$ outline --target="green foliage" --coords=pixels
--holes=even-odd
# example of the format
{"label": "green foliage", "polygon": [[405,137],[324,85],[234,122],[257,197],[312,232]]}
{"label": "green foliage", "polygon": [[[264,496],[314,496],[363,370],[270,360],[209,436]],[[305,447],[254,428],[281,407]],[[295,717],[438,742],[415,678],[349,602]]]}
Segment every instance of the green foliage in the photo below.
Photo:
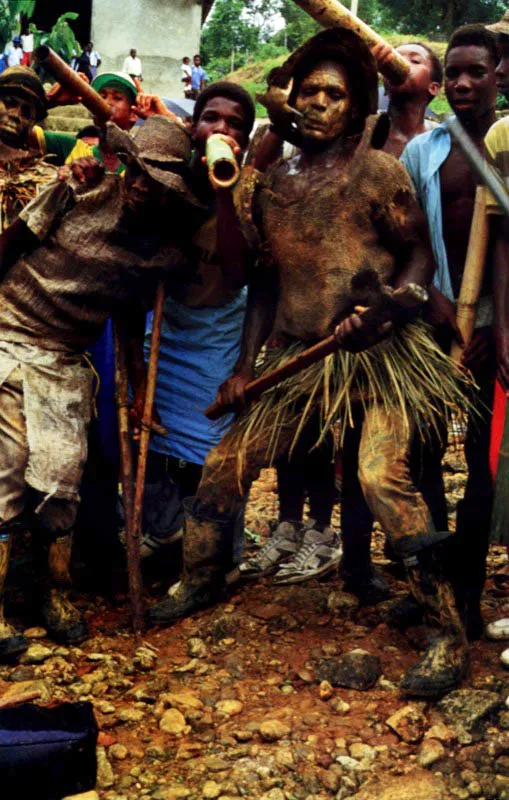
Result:
{"label": "green foliage", "polygon": [[29,19],[34,12],[36,0],[0,0],[0,52],[3,53],[7,45],[15,35],[19,35],[20,31],[19,26],[20,17],[22,14]]}
{"label": "green foliage", "polygon": [[259,28],[244,15],[245,5],[243,0],[216,0],[212,13],[203,31],[201,43],[201,55],[206,65],[213,60],[233,58],[234,64],[240,65],[247,55],[254,52],[259,42],[260,36]]}
{"label": "green foliage", "polygon": [[[452,31],[458,26],[469,23],[487,23],[496,21],[502,16],[506,9],[506,0],[384,0],[384,11],[383,15],[384,23],[393,30],[413,34],[428,33],[443,38],[448,38]],[[364,19],[362,8],[362,0],[360,0],[360,12]]]}
{"label": "green foliage", "polygon": [[79,14],[74,12],[67,12],[60,16],[49,33],[38,30],[35,31],[37,46],[43,44],[50,47],[68,63],[70,63],[74,53],[79,53],[81,48],[75,36],[74,32],[70,26],[68,20],[74,20],[78,18]]}

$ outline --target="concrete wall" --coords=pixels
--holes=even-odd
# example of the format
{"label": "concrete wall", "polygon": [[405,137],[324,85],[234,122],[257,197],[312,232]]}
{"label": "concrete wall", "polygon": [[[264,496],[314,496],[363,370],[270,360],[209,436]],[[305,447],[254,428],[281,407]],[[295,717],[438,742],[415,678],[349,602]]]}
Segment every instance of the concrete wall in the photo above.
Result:
{"label": "concrete wall", "polygon": [[167,97],[183,97],[180,69],[182,56],[192,57],[199,49],[202,12],[202,0],[93,0],[92,17],[92,41],[103,59],[99,72],[122,69],[123,62],[131,48],[135,48],[142,62],[145,91],[154,92]]}

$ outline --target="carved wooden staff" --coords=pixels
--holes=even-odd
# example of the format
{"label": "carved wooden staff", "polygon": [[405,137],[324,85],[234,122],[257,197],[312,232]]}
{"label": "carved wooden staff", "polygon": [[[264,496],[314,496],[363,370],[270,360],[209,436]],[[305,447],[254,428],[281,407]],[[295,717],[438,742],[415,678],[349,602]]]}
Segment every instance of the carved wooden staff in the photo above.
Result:
{"label": "carved wooden staff", "polygon": [[117,318],[114,322],[115,364],[115,376],[119,434],[122,491],[124,507],[129,589],[133,619],[133,627],[136,635],[140,635],[143,628],[143,614],[142,581],[139,553],[139,543],[136,539],[133,529],[133,460],[131,444],[129,421],[129,397],[127,361],[127,349],[125,329],[121,320]]}
{"label": "carved wooden staff", "polygon": [[[365,23],[352,13],[337,0],[294,0],[301,8],[325,27],[340,27],[352,30],[370,47],[378,44],[389,45],[384,39]],[[393,49],[393,59],[388,63],[380,67],[380,71],[395,85],[403,83],[409,73],[409,64]]]}
{"label": "carved wooden staff", "polygon": [[[284,380],[294,376],[304,369],[321,360],[340,349],[341,345],[334,333],[316,344],[290,359],[286,363],[248,383],[245,388],[245,399],[247,403],[256,402],[264,392],[280,383]],[[416,308],[420,306],[428,300],[428,294],[424,288],[415,284],[410,284],[386,296],[382,295],[380,302],[367,309],[363,314],[363,320],[367,326],[376,330],[387,321],[391,321],[397,315]],[[205,411],[205,415],[211,420],[215,420],[227,413],[231,413],[235,408],[229,405],[223,405],[216,401]]]}
{"label": "carved wooden staff", "polygon": [[165,297],[164,283],[160,281],[157,286],[155,298],[150,353],[147,374],[147,382],[144,407],[141,428],[134,495],[134,504],[132,514],[132,526],[133,538],[135,542],[139,561],[139,549],[142,533],[142,521],[143,501],[150,434],[153,427],[152,421],[159,355],[162,319]]}
{"label": "carved wooden staff", "polygon": [[488,218],[486,212],[486,187],[478,186],[476,190],[474,210],[470,231],[467,254],[457,306],[456,321],[464,342],[463,346],[453,341],[450,354],[456,362],[461,361],[462,353],[471,341],[474,333],[479,298],[484,274],[489,236]]}

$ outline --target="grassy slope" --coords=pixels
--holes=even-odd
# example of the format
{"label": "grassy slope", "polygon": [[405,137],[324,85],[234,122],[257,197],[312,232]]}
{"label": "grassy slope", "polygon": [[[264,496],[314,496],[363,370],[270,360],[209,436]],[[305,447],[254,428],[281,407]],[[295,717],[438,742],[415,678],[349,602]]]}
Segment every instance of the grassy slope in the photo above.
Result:
{"label": "grassy slope", "polygon": [[[251,63],[228,75],[227,79],[243,85],[253,96],[258,92],[262,92],[265,87],[265,79],[270,70],[284,62],[284,56]],[[442,89],[440,93],[430,106],[436,113],[441,114],[449,110],[449,107]],[[392,45],[396,46],[412,40],[408,35],[386,33],[381,35]],[[445,53],[446,42],[433,42],[420,37],[421,42],[428,44],[442,60]],[[264,107],[257,103],[257,116],[264,117],[266,113]]]}

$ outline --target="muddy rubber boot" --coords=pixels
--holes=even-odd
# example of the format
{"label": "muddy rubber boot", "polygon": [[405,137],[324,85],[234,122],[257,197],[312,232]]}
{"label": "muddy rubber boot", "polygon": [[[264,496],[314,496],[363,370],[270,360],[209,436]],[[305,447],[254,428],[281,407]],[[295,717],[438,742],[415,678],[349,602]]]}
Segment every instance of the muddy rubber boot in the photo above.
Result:
{"label": "muddy rubber boot", "polygon": [[418,662],[408,669],[401,683],[401,691],[410,696],[427,698],[438,697],[451,691],[460,684],[469,667],[469,655],[465,632],[457,609],[452,585],[443,578],[437,552],[432,550],[421,553],[418,558],[408,559],[406,563],[409,586],[415,598],[424,608],[426,622],[436,633],[425,653]]}
{"label": "muddy rubber boot", "polygon": [[40,613],[44,626],[47,630],[50,637],[56,641],[66,644],[78,644],[87,638],[87,625],[82,615],[73,605],[68,598],[68,592],[72,582],[69,571],[72,546],[72,535],[68,534],[57,538],[49,544],[47,555],[47,574],[43,579]]}
{"label": "muddy rubber boot", "polygon": [[237,514],[221,514],[214,506],[203,504],[195,498],[188,498],[183,502],[185,513],[183,544],[183,571],[180,581],[170,588],[165,599],[148,609],[148,617],[153,624],[170,625],[180,618],[188,616],[221,600],[225,595],[225,576],[232,565],[232,547]]}
{"label": "muddy rubber boot", "polygon": [[29,643],[27,639],[5,620],[4,613],[4,588],[8,569],[12,534],[8,533],[0,533],[0,662],[8,662],[13,660],[27,650]]}

